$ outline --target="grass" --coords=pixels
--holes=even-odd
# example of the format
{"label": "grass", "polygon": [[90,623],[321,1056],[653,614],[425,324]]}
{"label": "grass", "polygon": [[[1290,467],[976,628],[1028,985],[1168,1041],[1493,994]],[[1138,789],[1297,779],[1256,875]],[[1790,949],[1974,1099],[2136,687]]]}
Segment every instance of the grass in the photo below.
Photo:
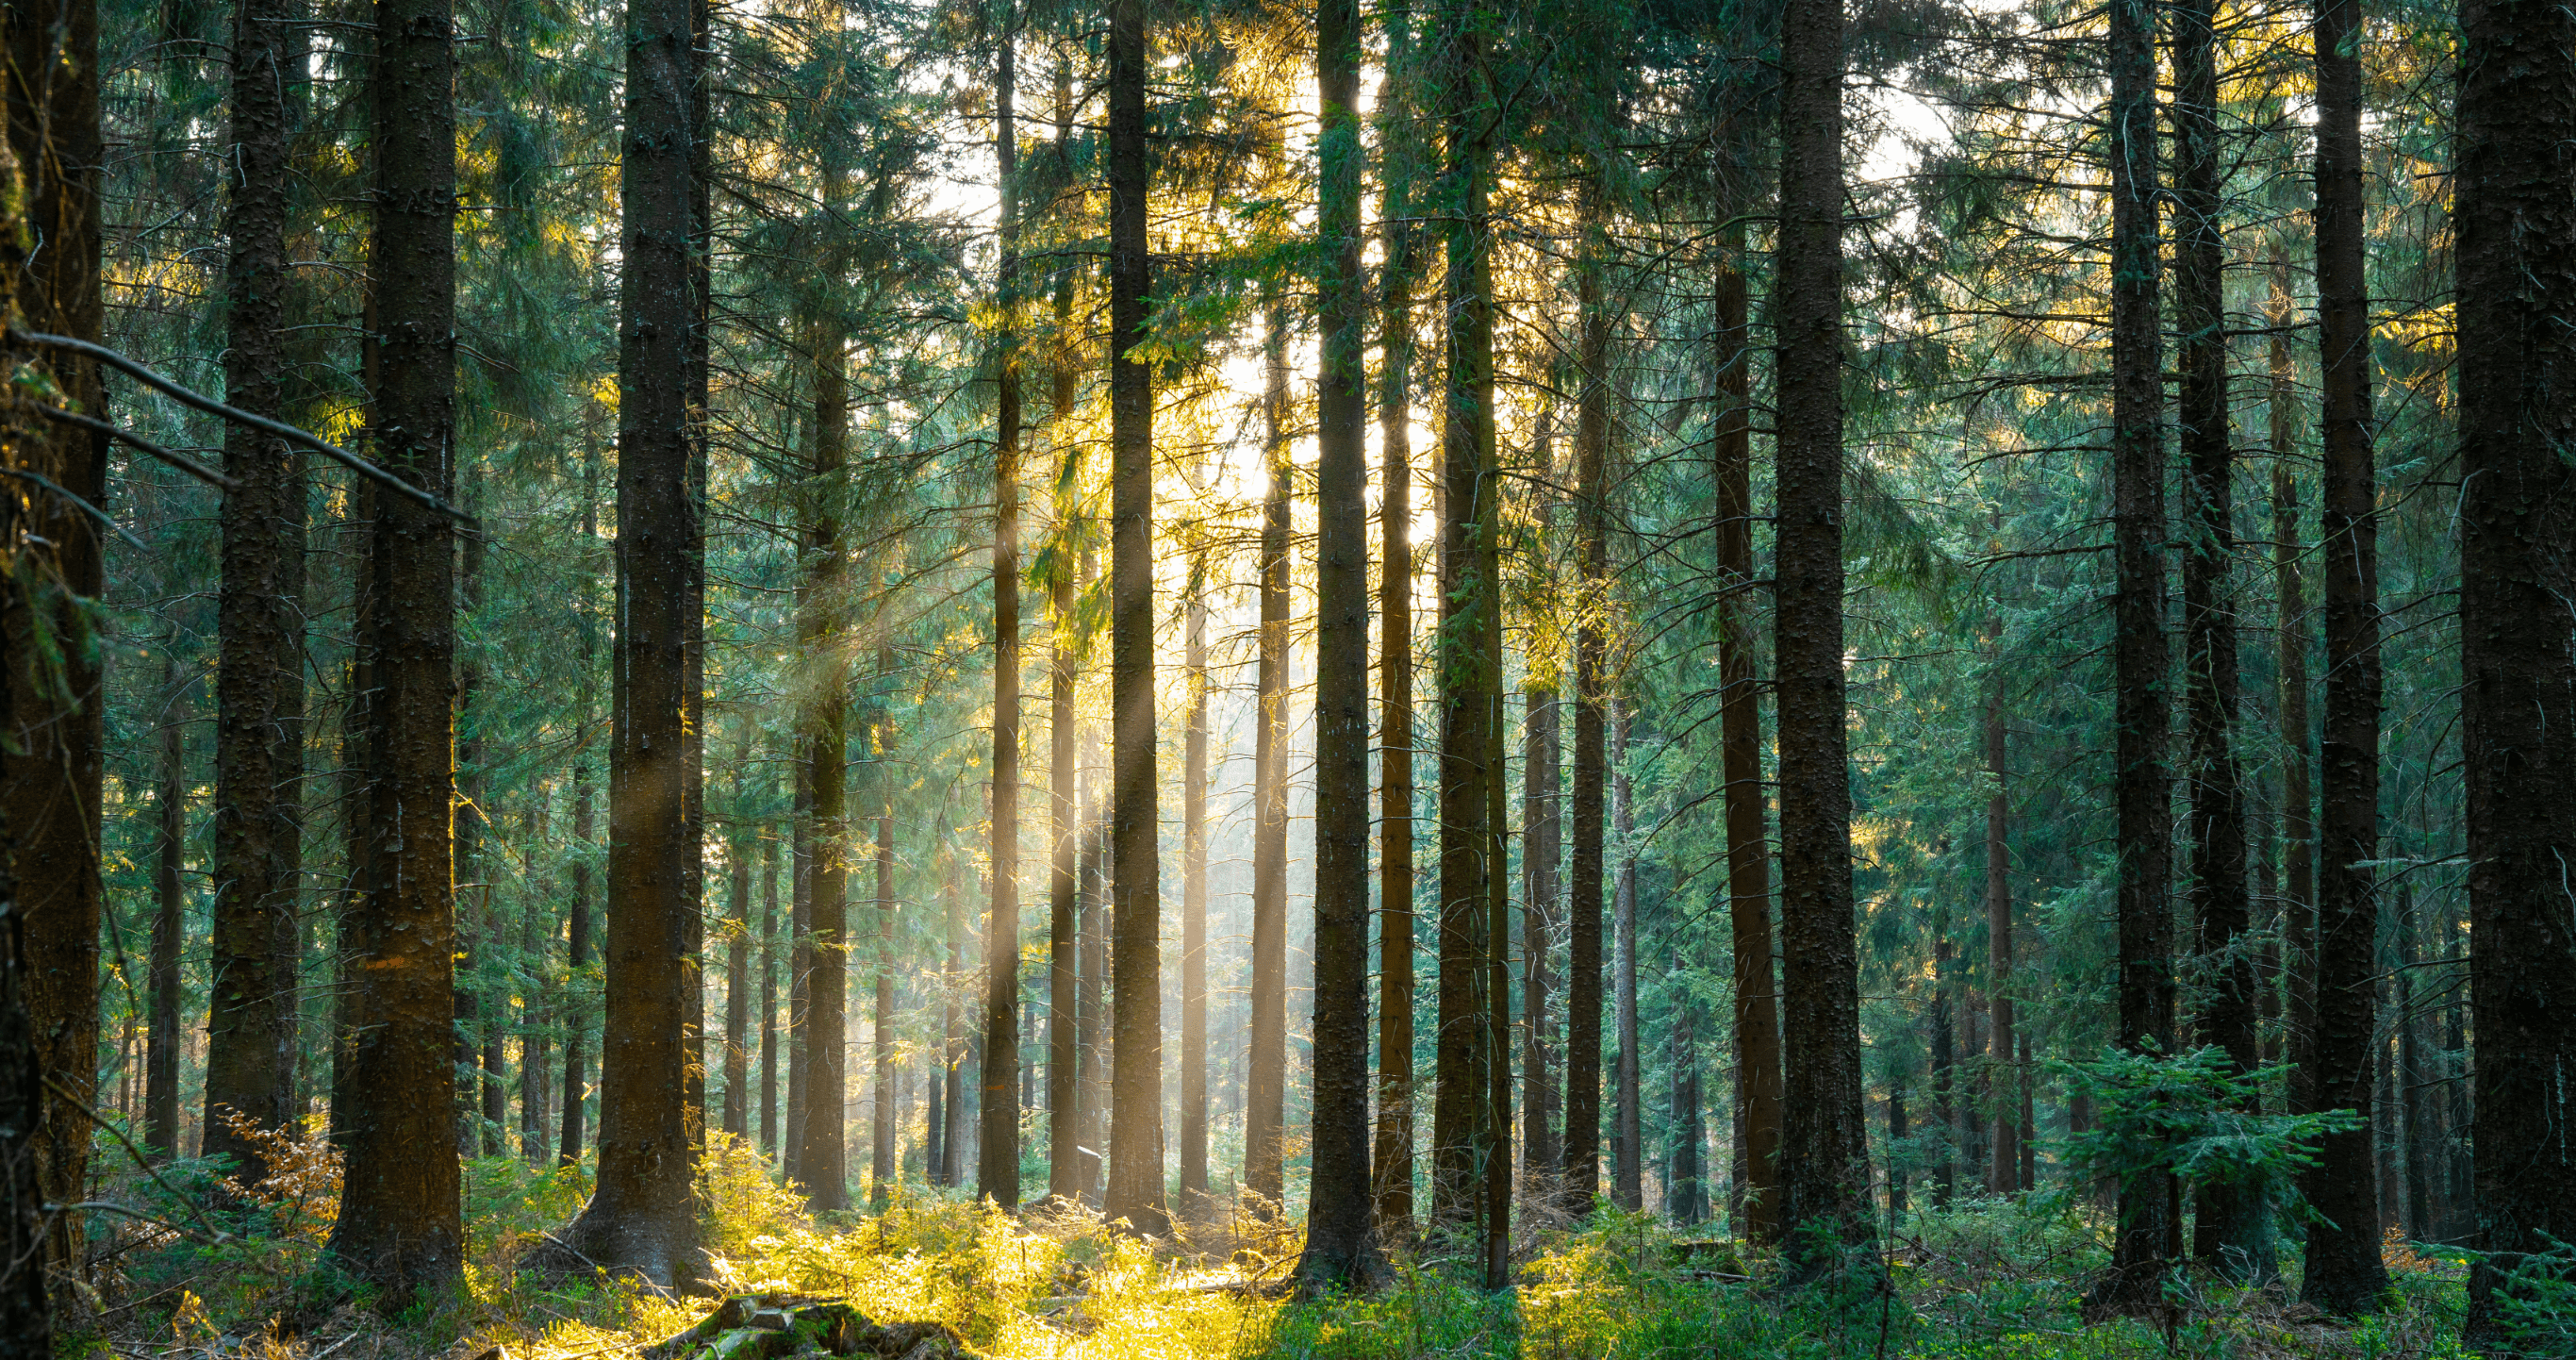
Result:
{"label": "grass", "polygon": [[[1842,1286],[1779,1290],[1772,1261],[1737,1244],[1691,1236],[1647,1216],[1603,1212],[1584,1224],[1525,1229],[1515,1289],[1487,1294],[1430,1249],[1397,1260],[1389,1288],[1292,1304],[1245,1286],[1280,1280],[1300,1245],[1294,1223],[1207,1232],[1153,1249],[1077,1210],[1002,1214],[955,1193],[909,1188],[883,1213],[809,1217],[749,1150],[720,1141],[705,1165],[706,1239],[726,1289],[845,1297],[876,1320],[940,1320],[985,1353],[1034,1360],[1427,1360],[1691,1357],[1802,1360],[2110,1360],[2166,1356],[2186,1360],[2454,1360],[2464,1269],[2392,1242],[2396,1289],[2388,1310],[2347,1327],[2284,1304],[2282,1291],[2226,1289],[2205,1278],[2177,1283],[2183,1317],[2169,1332],[2132,1321],[2087,1327],[2077,1309],[2083,1282],[2104,1260],[2099,1226],[2088,1207],[2055,1193],[1972,1203],[1915,1218]],[[228,1241],[195,1240],[137,1221],[99,1219],[90,1317],[74,1320],[60,1353],[97,1359],[470,1360],[500,1345],[515,1360],[612,1360],[693,1323],[709,1305],[607,1280],[538,1286],[511,1271],[517,1255],[577,1210],[589,1191],[584,1175],[492,1159],[467,1164],[467,1270],[457,1289],[386,1317],[321,1262],[337,1185],[328,1149],[307,1138],[291,1183],[250,1188],[250,1205],[227,1213]],[[173,1222],[188,1212],[140,1181],[111,1188]],[[171,1175],[185,1192],[214,1189],[209,1168],[182,1164]]]}

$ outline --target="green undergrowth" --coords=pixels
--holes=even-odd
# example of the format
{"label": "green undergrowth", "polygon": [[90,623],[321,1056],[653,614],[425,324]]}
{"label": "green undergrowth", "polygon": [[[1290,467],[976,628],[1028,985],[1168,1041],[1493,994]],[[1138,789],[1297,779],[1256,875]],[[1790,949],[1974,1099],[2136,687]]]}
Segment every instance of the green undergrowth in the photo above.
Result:
{"label": "green undergrowth", "polygon": [[[2103,1262],[2102,1230],[2092,1208],[2060,1193],[1971,1203],[1914,1218],[1833,1282],[1783,1289],[1773,1260],[1741,1245],[1643,1216],[1604,1212],[1583,1225],[1523,1227],[1513,1289],[1493,1294],[1431,1247],[1397,1257],[1383,1289],[1291,1303],[1278,1291],[1302,1245],[1293,1221],[1188,1229],[1149,1245],[1080,1209],[1032,1208],[1010,1216],[951,1192],[908,1187],[879,1212],[810,1216],[751,1151],[721,1142],[705,1166],[706,1240],[717,1281],[726,1291],[844,1297],[877,1321],[942,1321],[985,1354],[1037,1360],[1332,1360],[1625,1357],[2003,1360],[2054,1358],[2457,1360],[2462,1267],[2391,1243],[2396,1288],[2384,1313],[2341,1326],[2284,1303],[2296,1286],[2232,1290],[2205,1278],[2176,1280],[2170,1329],[2129,1320],[2088,1326],[2079,1313],[2083,1284]],[[322,1258],[337,1181],[319,1152],[310,1177],[225,1212],[223,1242],[131,1228],[95,1289],[98,1312],[66,1338],[63,1354],[317,1360],[327,1352],[376,1360],[470,1360],[502,1346],[514,1360],[613,1360],[695,1323],[711,1303],[612,1280],[534,1282],[515,1273],[516,1259],[576,1213],[589,1188],[583,1174],[490,1159],[467,1166],[468,1268],[459,1288],[386,1314],[380,1299],[334,1278]],[[214,1168],[180,1166],[170,1178],[181,1192],[213,1188]],[[186,1206],[151,1202],[156,1187],[121,1187],[174,1219]]]}

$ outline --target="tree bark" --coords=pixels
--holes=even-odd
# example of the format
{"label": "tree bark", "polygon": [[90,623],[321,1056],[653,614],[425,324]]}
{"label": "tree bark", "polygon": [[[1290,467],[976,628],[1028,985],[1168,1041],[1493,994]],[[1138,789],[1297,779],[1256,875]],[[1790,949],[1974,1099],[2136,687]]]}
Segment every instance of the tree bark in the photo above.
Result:
{"label": "tree bark", "polygon": [[1643,1210],[1642,1042],[1639,1013],[1636,866],[1631,841],[1633,830],[1633,791],[1625,764],[1631,717],[1615,699],[1611,703],[1611,828],[1618,838],[1620,857],[1614,900],[1613,984],[1618,1061],[1614,1071],[1616,1100],[1614,1130],[1614,1201],[1631,1213]]}
{"label": "tree bark", "polygon": [[777,1023],[777,977],[779,933],[782,924],[778,912],[778,840],[774,826],[759,829],[762,864],[762,909],[758,963],[758,984],[760,1088],[759,1147],[764,1155],[776,1155],[780,1144],[778,1071],[780,1051]]}
{"label": "tree bark", "polygon": [[1014,1093],[1020,1079],[1018,1042],[1019,894],[1018,874],[1021,716],[1019,560],[1019,489],[1022,436],[1023,371],[1019,332],[1021,280],[1014,27],[999,36],[995,118],[999,203],[1001,321],[998,338],[994,536],[991,569],[995,636],[990,841],[991,891],[987,917],[977,1195],[1009,1210],[1020,1203],[1018,1118]]}
{"label": "tree bark", "polygon": [[1414,1227],[1414,956],[1417,922],[1414,904],[1412,597],[1414,588],[1410,440],[1414,232],[1408,222],[1412,174],[1397,158],[1411,145],[1395,76],[1409,71],[1410,17],[1391,10],[1384,15],[1386,52],[1380,100],[1382,262],[1380,309],[1381,371],[1377,413],[1381,439],[1380,744],[1378,1089],[1372,1163],[1376,1227],[1381,1244],[1409,1242]]}
{"label": "tree bark", "polygon": [[2003,706],[1999,620],[1989,620],[1986,629],[1989,663],[1997,672],[1989,676],[1981,723],[1986,771],[1993,782],[1985,810],[1986,905],[1988,918],[1989,1040],[1987,1071],[1995,1118],[1987,1183],[1990,1194],[2009,1194],[2018,1187],[2019,1131],[2012,1116],[2017,1082],[2013,1060],[2015,1015],[2011,989],[2014,958],[2014,915],[2010,873],[2007,728]]}
{"label": "tree bark", "polygon": [[1274,294],[1265,312],[1265,353],[1268,382],[1264,401],[1267,484],[1260,541],[1254,780],[1255,827],[1251,926],[1249,1043],[1242,1185],[1257,1197],[1255,1212],[1267,1217],[1284,1198],[1284,1112],[1286,1048],[1286,916],[1288,689],[1287,675],[1290,621],[1290,453],[1286,422],[1286,305]]}
{"label": "tree bark", "polygon": [[150,938],[149,989],[151,1010],[146,1061],[143,1146],[159,1161],[178,1155],[181,1055],[184,1045],[182,954],[185,943],[184,888],[187,782],[185,755],[185,687],[179,675],[175,629],[162,643],[164,711],[159,734],[159,770],[155,797],[158,826],[154,915]]}
{"label": "tree bark", "polygon": [[2509,1273],[2529,1254],[2576,1235],[2576,1152],[2564,1135],[2576,1115],[2576,1094],[2563,1075],[2576,1060],[2576,951],[2559,866],[2576,855],[2576,753],[2565,715],[2576,708],[2567,605],[2570,513],[2576,485],[2562,451],[2576,441],[2576,341],[2565,320],[2576,313],[2576,204],[2562,142],[2576,115],[2576,14],[2530,0],[2476,0],[2463,6],[2454,209],[2457,243],[2461,474],[2463,737],[2469,856],[2471,1022],[2476,1040],[2472,1129],[2479,1262],[2472,1272],[2468,1333],[2488,1345],[2500,1343]]}
{"label": "tree bark", "polygon": [[2371,1310],[2389,1286],[2374,1218],[2371,1063],[2377,996],[2375,873],[2366,865],[2379,857],[2379,742],[2381,663],[2378,629],[2376,523],[2362,154],[2358,0],[2320,0],[2317,9],[2317,268],[2324,397],[2321,522],[2324,560],[2325,686],[2320,791],[2316,1070],[2311,1086],[2320,1109],[2354,1109],[2363,1127],[2325,1136],[2306,1193],[2325,1220],[2308,1228],[2303,1299],[2337,1315]]}
{"label": "tree bark", "polygon": [[2291,460],[2300,418],[2288,331],[2294,322],[2288,254],[2279,251],[2271,261],[2267,317],[2272,333],[2267,360],[2274,582],[2278,623],[2275,644],[2282,751],[2282,819],[2284,918],[2289,975],[2285,981],[2290,1070],[2287,1093],[2290,1113],[2309,1113],[2315,1109],[2308,1081],[2314,1070],[2316,917],[2308,673],[2308,628],[2302,576],[2300,515]]}
{"label": "tree bark", "polygon": [[[374,681],[370,881],[357,932],[369,990],[365,1029],[353,1038],[350,1125],[341,1208],[327,1249],[340,1268],[399,1297],[441,1287],[461,1271],[460,1183],[453,1147],[453,848],[448,831],[454,794],[451,704],[456,646],[454,536],[448,520],[399,496],[378,497],[372,558],[373,630],[364,641]],[[377,0],[374,71],[375,224],[370,259],[375,284],[379,379],[370,420],[380,465],[433,494],[453,493],[455,127],[451,12],[448,0]]]}
{"label": "tree bark", "polygon": [[[592,961],[590,845],[594,834],[594,804],[587,763],[578,753],[573,774],[573,839],[567,949],[567,1024],[558,1164],[569,1169],[580,1164],[585,1138],[585,1097],[587,1089],[587,1005],[575,993]],[[596,634],[586,618],[583,633],[584,675],[591,674]],[[585,505],[585,524],[595,533],[592,510]],[[581,721],[585,746],[588,738],[589,719]]]}
{"label": "tree bark", "polygon": [[1444,0],[1440,113],[1446,147],[1442,189],[1445,245],[1444,309],[1449,319],[1442,431],[1441,609],[1437,683],[1441,713],[1437,1044],[1435,1049],[1432,1218],[1441,1227],[1484,1240],[1500,1132],[1492,1127],[1490,1009],[1500,999],[1489,996],[1489,874],[1494,873],[1488,785],[1499,678],[1487,669],[1498,564],[1494,483],[1492,262],[1487,238],[1490,152],[1485,114],[1484,15],[1476,0]]}
{"label": "tree bark", "polygon": [[1722,771],[1727,852],[1727,886],[1735,981],[1734,1026],[1737,1051],[1739,1112],[1745,1155],[1745,1230],[1750,1240],[1767,1245],[1778,1242],[1782,1079],[1777,987],[1772,930],[1768,798],[1763,779],[1760,689],[1756,672],[1752,478],[1751,331],[1744,263],[1748,254],[1741,224],[1729,228],[1715,292],[1718,408],[1713,432],[1716,566],[1723,578],[1718,645]]}
{"label": "tree bark", "polygon": [[1205,559],[1195,556],[1190,563],[1184,664],[1189,688],[1183,768],[1183,913],[1182,936],[1179,1182],[1185,1218],[1198,1219],[1209,1214],[1209,1116],[1207,1000],[1208,831],[1206,821],[1209,725],[1209,688],[1206,637],[1207,620]]}
{"label": "tree bark", "polygon": [[1775,652],[1778,676],[1783,975],[1784,1086],[1781,1232],[1794,1277],[1811,1278],[1841,1268],[1844,1250],[1872,1237],[1861,1084],[1843,663],[1842,156],[1843,19],[1839,0],[1788,0],[1782,31],[1782,181],[1778,255],[1778,436]]}
{"label": "tree bark", "polygon": [[[105,583],[101,533],[82,513],[51,495],[32,495],[20,505],[16,532],[52,546],[44,559],[60,588],[35,594],[12,590],[0,611],[12,726],[0,767],[0,810],[15,841],[20,984],[42,1071],[56,1080],[33,1139],[37,1181],[46,1202],[68,1204],[83,1200],[93,1128],[80,1106],[94,1103],[101,921],[102,670],[91,648],[76,644],[90,634],[82,600],[101,598]],[[18,321],[33,330],[94,341],[102,338],[100,187],[106,153],[101,133],[98,24],[95,0],[18,0],[8,12],[7,138],[23,179],[23,225],[39,248],[10,252]],[[107,438],[87,430],[56,424],[21,433],[14,466],[42,475],[93,505],[107,505]],[[42,360],[67,408],[104,414],[105,390],[94,362],[51,353]],[[63,1213],[49,1219],[44,1257],[50,1279],[78,1263],[84,1251],[83,1215]],[[38,631],[51,633],[59,664],[39,662]]]}
{"label": "tree bark", "polygon": [[[826,669],[805,719],[804,759],[810,809],[809,886],[801,967],[805,1003],[795,1026],[803,1074],[794,1173],[816,1210],[849,1208],[846,1153],[848,930],[848,681],[824,641],[835,629],[843,584],[841,515],[846,494],[847,430],[846,335],[832,308],[824,307],[815,330],[813,488],[809,504],[799,634],[809,656],[820,656]],[[824,166],[826,206],[838,206],[848,195],[847,178],[835,162]]]}
{"label": "tree bark", "polygon": [[[1051,861],[1047,1091],[1050,1196],[1072,1198],[1080,1195],[1084,1169],[1080,1157],[1079,1091],[1077,861],[1084,825],[1079,819],[1074,694],[1079,642],[1075,632],[1076,578],[1070,559],[1082,530],[1079,515],[1069,515],[1051,567],[1052,645],[1050,684],[1050,729],[1053,856]],[[1074,454],[1068,449],[1064,477],[1069,482]]]}
{"label": "tree bark", "polygon": [[1601,191],[1597,169],[1583,185],[1584,234],[1576,281],[1581,322],[1577,362],[1579,381],[1575,451],[1578,569],[1585,599],[1575,637],[1574,724],[1568,924],[1567,1036],[1562,1157],[1565,1203],[1573,1213],[1587,1213],[1600,1189],[1603,934],[1607,789],[1604,711],[1607,663],[1599,600],[1609,590],[1607,461],[1610,435],[1607,368],[1609,317],[1603,296]]}
{"label": "tree bark", "polygon": [[[2147,0],[2113,0],[2109,20],[2108,57],[2111,79],[2107,171],[2112,185],[2111,304],[2112,464],[2115,574],[2114,627],[2119,1043],[2132,1051],[2173,1052],[2176,1035],[2172,956],[2170,776],[2166,751],[2171,709],[2165,611],[2167,565],[2163,448],[2154,18]],[[2093,1300],[2099,1311],[2161,1313],[2164,1278],[2181,1247],[2178,1184],[2170,1175],[2145,1174],[2121,1184],[2113,1261]]]}
{"label": "tree bark", "polygon": [[[1525,692],[1523,836],[1524,896],[1522,911],[1524,1013],[1523,1158],[1525,1167],[1553,1171],[1563,1164],[1563,1146],[1557,1135],[1559,1098],[1551,1069],[1550,1026],[1552,979],[1548,973],[1554,930],[1559,855],[1558,730],[1559,702],[1553,688],[1532,687]],[[1540,468],[1541,477],[1552,477],[1552,469]]]}
{"label": "tree bark", "polygon": [[[0,1245],[12,1267],[0,1273],[0,1360],[52,1360],[54,1353],[48,1279],[40,1261],[47,1249],[46,1201],[36,1149],[47,1114],[42,1045],[27,1003],[25,925],[14,869],[18,849],[11,807],[0,812]],[[13,677],[24,663],[15,634],[0,634],[0,665]],[[14,720],[15,686],[0,686],[0,730]],[[0,146],[0,176],[17,181],[12,147]],[[14,211],[0,218],[12,241],[20,239]],[[0,285],[0,309],[9,307],[12,279]],[[10,507],[13,518],[26,510],[19,505]],[[21,593],[13,581],[10,595]],[[12,543],[13,552],[28,550]]]}
{"label": "tree bark", "polygon": [[[892,695],[886,694],[877,701],[868,785],[875,804],[875,940],[872,952],[873,998],[872,1036],[874,1061],[871,1136],[871,1205],[882,1213],[899,1172],[895,1145],[899,1129],[896,1094],[894,965],[898,906],[894,888],[895,855],[893,806],[894,780],[890,766],[897,739],[891,713]],[[879,687],[886,687],[894,673],[891,648],[879,646],[876,667]]]}
{"label": "tree bark", "polygon": [[1147,29],[1145,0],[1111,0],[1109,13],[1110,383],[1111,387],[1113,807],[1115,1021],[1113,1062],[1121,1077],[1113,1107],[1104,1213],[1112,1222],[1124,1217],[1139,1232],[1160,1235],[1170,1229],[1164,1205],[1160,1010],[1158,798],[1155,755],[1152,369],[1134,350],[1145,338],[1146,302],[1151,290],[1148,230]]}
{"label": "tree bark", "polygon": [[[237,485],[221,498],[222,584],[220,593],[212,927],[203,1155],[229,1156],[241,1183],[252,1184],[270,1172],[255,1143],[237,1134],[225,1114],[244,1116],[268,1131],[283,1128],[291,1118],[302,828],[304,505],[303,459],[283,439],[237,424],[226,425],[224,466]],[[284,412],[290,121],[285,57],[293,45],[289,7],[278,0],[249,0],[235,10],[225,205],[225,391],[230,405],[275,419]]]}
{"label": "tree bark", "polygon": [[1363,1284],[1378,1274],[1371,1205],[1368,1045],[1368,563],[1365,452],[1366,419],[1361,198],[1363,156],[1358,111],[1362,19],[1358,0],[1322,0],[1317,15],[1317,72],[1320,118],[1318,309],[1323,347],[1317,386],[1317,624],[1311,1178],[1306,1250],[1297,1275],[1310,1290],[1335,1283]]}
{"label": "tree bark", "polygon": [[1929,1063],[1933,1121],[1945,1136],[1941,1155],[1933,1169],[1935,1207],[1948,1208],[1956,1192],[1959,1170],[1955,1133],[1957,1122],[1956,1016],[1953,999],[1956,965],[1946,905],[1936,901],[1931,919],[1934,944],[1934,985],[1929,1017]]}
{"label": "tree bark", "polygon": [[[729,849],[731,868],[727,938],[727,961],[723,1071],[724,1087],[721,1129],[739,1139],[748,1135],[748,1038],[752,939],[750,933],[751,868],[749,843],[738,832]],[[737,772],[747,766],[747,757],[737,762]]]}

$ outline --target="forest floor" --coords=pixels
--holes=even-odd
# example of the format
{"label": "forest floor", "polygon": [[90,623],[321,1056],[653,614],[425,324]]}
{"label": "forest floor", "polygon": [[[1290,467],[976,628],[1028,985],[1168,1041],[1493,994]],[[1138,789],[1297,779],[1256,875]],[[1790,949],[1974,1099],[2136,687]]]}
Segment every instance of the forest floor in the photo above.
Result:
{"label": "forest floor", "polygon": [[[2192,1289],[2170,1330],[2129,1321],[2087,1327],[2077,1303],[2084,1279],[2105,1259],[2097,1215],[2060,1193],[1970,1203],[1913,1219],[1881,1258],[1894,1289],[1773,1290],[1770,1261],[1643,1216],[1606,1215],[1587,1225],[1523,1224],[1517,1288],[1489,1294],[1435,1258],[1401,1262],[1389,1287],[1372,1295],[1290,1303],[1268,1288],[1292,1268],[1300,1242],[1293,1215],[1276,1229],[1211,1231],[1151,1248],[1079,1212],[1005,1215],[935,1191],[899,1195],[884,1212],[808,1218],[747,1151],[709,1159],[707,1240],[726,1290],[846,1299],[876,1321],[940,1321],[982,1354],[1019,1360],[1164,1360],[1487,1357],[1794,1357],[1820,1359],[2086,1357],[2404,1360],[2458,1358],[2464,1266],[2391,1243],[2395,1291],[2385,1312],[2345,1324],[2283,1302],[2280,1290]],[[510,1263],[582,1204],[588,1187],[578,1171],[536,1171],[502,1158],[467,1163],[468,1254],[463,1288],[386,1316],[320,1266],[337,1181],[320,1151],[302,1173],[261,1188],[227,1240],[191,1239],[143,1224],[94,1231],[91,1316],[73,1321],[61,1354],[118,1360],[503,1360],[621,1360],[694,1324],[713,1304],[610,1282],[538,1285],[515,1277]],[[147,1205],[162,1191],[140,1177],[110,1189]]]}

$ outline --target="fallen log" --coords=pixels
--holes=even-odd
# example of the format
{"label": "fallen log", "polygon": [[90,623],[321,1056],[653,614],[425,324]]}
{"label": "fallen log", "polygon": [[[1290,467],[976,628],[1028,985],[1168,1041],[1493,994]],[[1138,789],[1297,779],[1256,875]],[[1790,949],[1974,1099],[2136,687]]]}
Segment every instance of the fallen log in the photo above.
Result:
{"label": "fallen log", "polygon": [[875,1323],[847,1301],[783,1295],[730,1295],[714,1311],[692,1327],[641,1350],[642,1360],[786,1360],[790,1357],[865,1357],[869,1360],[977,1360],[977,1355],[949,1327],[937,1322]]}

